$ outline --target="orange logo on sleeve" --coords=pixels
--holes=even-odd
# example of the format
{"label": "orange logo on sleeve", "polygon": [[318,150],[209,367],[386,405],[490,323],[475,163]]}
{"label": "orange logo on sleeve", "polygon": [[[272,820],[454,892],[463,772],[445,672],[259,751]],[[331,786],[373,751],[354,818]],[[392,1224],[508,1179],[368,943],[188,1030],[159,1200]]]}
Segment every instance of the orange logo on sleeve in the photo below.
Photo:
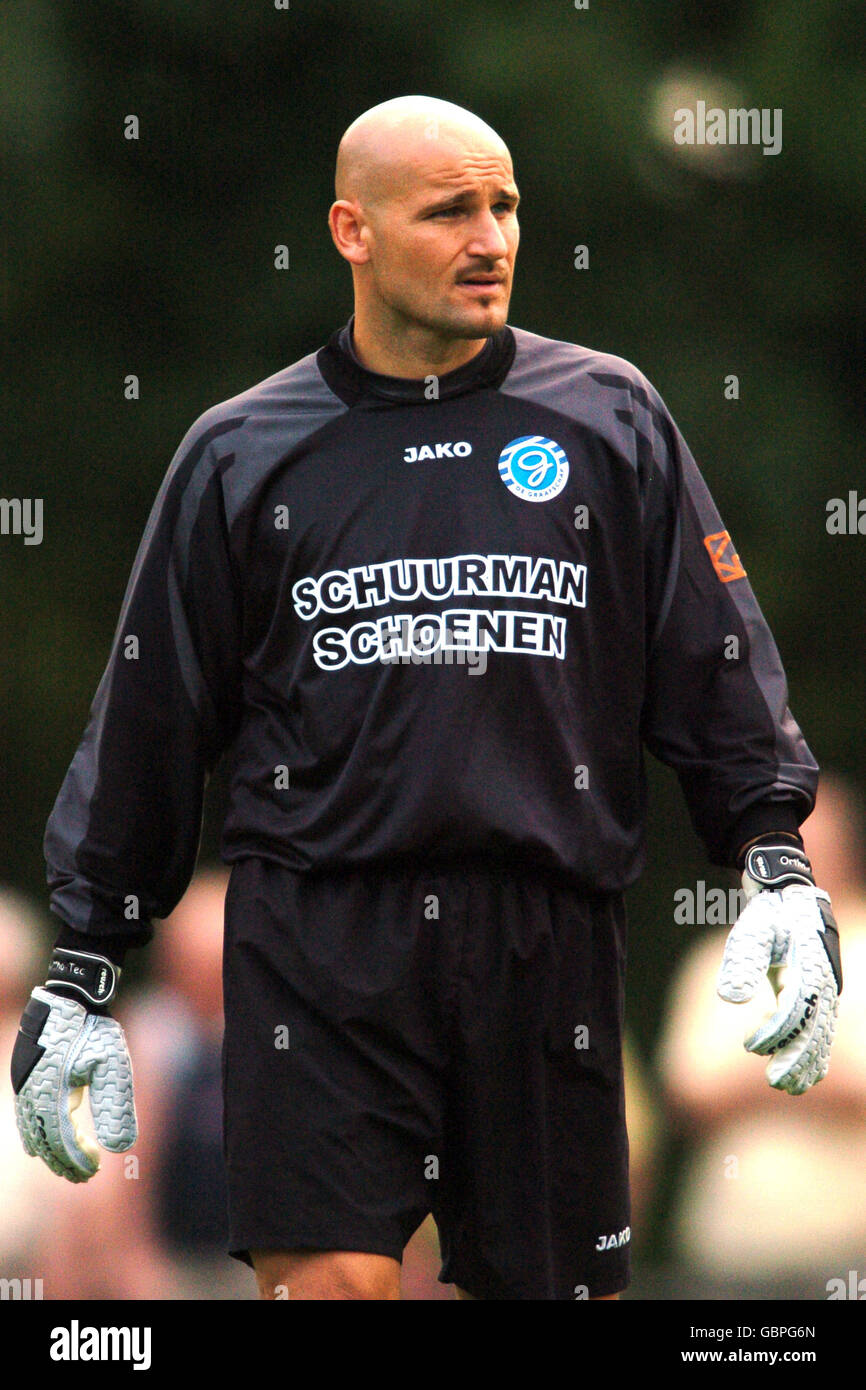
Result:
{"label": "orange logo on sleeve", "polygon": [[746,576],[746,572],[733,548],[733,543],[729,534],[726,530],[706,536],[704,542],[716,573],[721,582],[726,583]]}

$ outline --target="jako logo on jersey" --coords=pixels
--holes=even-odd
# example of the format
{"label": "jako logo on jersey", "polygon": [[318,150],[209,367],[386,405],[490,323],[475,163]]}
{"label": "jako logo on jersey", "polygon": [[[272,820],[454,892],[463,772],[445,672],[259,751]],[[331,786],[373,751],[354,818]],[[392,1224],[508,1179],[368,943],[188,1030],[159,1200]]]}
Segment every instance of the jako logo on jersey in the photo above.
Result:
{"label": "jako logo on jersey", "polygon": [[466,441],[459,441],[455,443],[447,442],[433,445],[411,446],[404,451],[403,460],[408,463],[425,459],[436,459],[446,457],[465,457],[472,453],[472,446]]}
{"label": "jako logo on jersey", "polygon": [[595,1248],[598,1251],[605,1251],[611,1249],[619,1248],[627,1244],[630,1240],[630,1227],[627,1227],[618,1233],[612,1233],[608,1235],[601,1235],[598,1239]]}
{"label": "jako logo on jersey", "polygon": [[541,436],[524,436],[511,441],[501,452],[498,465],[500,476],[510,491],[519,497],[532,502],[543,502],[555,497],[564,487],[569,475],[569,462],[563,449],[554,441]]}

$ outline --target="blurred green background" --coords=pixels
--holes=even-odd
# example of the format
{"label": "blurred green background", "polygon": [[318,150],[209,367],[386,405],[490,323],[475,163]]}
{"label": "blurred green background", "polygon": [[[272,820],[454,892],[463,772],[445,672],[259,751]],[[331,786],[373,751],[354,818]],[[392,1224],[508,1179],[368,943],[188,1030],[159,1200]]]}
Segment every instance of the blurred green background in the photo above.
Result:
{"label": "blurred green background", "polygon": [[[866,145],[862,4],[838,0],[604,2],[477,0],[293,0],[286,11],[263,1],[219,6],[199,0],[74,1],[6,0],[2,13],[3,308],[5,319],[3,496],[44,498],[44,543],[0,536],[2,594],[0,880],[44,899],[43,826],[79,738],[105,662],[130,567],[154,496],[180,437],[203,410],[316,348],[351,312],[350,277],[326,234],[335,148],[345,126],[372,103],[412,91],[441,96],[477,111],[509,142],[522,195],[522,238],[510,322],[533,331],[613,352],[633,360],[658,387],[696,455],[778,642],[789,677],[792,707],[818,759],[864,780],[866,535],[827,535],[826,501],[866,484],[861,450],[864,421],[863,198]],[[629,1020],[640,1051],[648,1055],[658,1029],[666,982],[691,930],[673,923],[673,891],[680,884],[729,881],[706,865],[671,775],[652,767],[651,867],[631,898]],[[676,146],[672,111],[697,101],[783,109],[783,151]],[[224,785],[217,777],[210,789],[202,855],[215,856]],[[273,268],[276,244],[289,245],[290,270]],[[124,377],[139,376],[140,400],[124,399]],[[574,269],[575,245],[589,246],[589,269]],[[123,138],[128,114],[140,118],[140,139]],[[727,375],[738,375],[740,400],[724,398]]]}

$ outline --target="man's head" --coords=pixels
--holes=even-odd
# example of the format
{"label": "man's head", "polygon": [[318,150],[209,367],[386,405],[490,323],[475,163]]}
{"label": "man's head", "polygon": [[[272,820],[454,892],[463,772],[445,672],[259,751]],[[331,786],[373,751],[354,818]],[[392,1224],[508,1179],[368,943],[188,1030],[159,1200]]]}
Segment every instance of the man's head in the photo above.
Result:
{"label": "man's head", "polygon": [[418,332],[432,340],[481,340],[506,323],[519,230],[516,215],[518,197],[509,152],[501,138],[477,116],[453,104],[433,98],[410,96],[387,101],[365,112],[346,131],[338,148],[335,201],[328,221],[337,249],[352,265],[357,317],[396,337]]}

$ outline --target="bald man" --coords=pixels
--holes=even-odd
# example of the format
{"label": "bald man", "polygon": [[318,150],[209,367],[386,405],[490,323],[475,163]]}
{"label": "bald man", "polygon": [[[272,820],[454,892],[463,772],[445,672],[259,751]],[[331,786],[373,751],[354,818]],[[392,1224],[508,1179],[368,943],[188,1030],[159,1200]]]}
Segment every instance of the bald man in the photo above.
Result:
{"label": "bald man", "polygon": [[388,102],[365,113],[350,126],[339,145],[335,185],[336,199],[328,220],[335,245],[352,267],[355,301],[352,342],[359,361],[372,372],[403,378],[435,377],[461,368],[480,353],[487,339],[505,326],[519,235],[516,213],[519,198],[508,150],[501,138],[481,120],[449,103],[406,97]]}
{"label": "bald man", "polygon": [[797,828],[813,804],[817,767],[789,711],[778,653],[697,467],[657,392],[630,363],[506,324],[518,241],[517,190],[507,146],[481,119],[446,102],[410,96],[375,106],[351,125],[340,143],[330,235],[354,276],[355,314],[321,349],[200,417],[182,442],[158,497],[133,569],[107,671],[45,833],[52,909],[63,924],[46,989],[33,991],[15,1068],[24,1140],[73,1182],[92,1176],[95,1154],[45,1125],[41,1095],[92,1075],[83,1064],[56,1066],[79,1032],[118,1088],[99,1100],[102,1145],[122,1150],[135,1139],[125,1042],[106,1012],[126,948],[143,943],[183,895],[196,861],[204,781],[220,755],[231,756],[231,791],[221,853],[232,869],[225,911],[225,1101],[232,1254],[252,1265],[265,1299],[399,1298],[403,1247],[431,1210],[441,1235],[442,1279],[476,1299],[610,1299],[627,1286],[631,1235],[622,1056],[626,889],[643,867],[644,745],[677,770],[696,826],[714,862],[740,866],[762,903],[748,909],[725,959],[724,987],[737,999],[796,941],[802,967],[783,1011],[753,1049],[771,1055],[772,1084],[799,1093],[823,1074],[836,1001],[829,907],[814,887]]}

